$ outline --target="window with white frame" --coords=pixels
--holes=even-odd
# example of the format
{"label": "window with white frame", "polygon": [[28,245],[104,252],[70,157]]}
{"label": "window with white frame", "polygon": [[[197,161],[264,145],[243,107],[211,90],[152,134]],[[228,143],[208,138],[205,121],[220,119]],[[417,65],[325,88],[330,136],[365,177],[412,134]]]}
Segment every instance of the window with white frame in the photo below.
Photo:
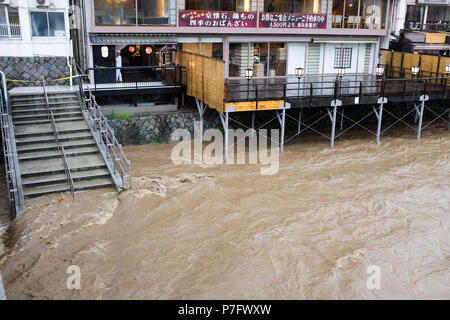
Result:
{"label": "window with white frame", "polygon": [[65,37],[66,35],[64,12],[57,12],[35,11],[31,11],[30,15],[32,34],[33,37]]}
{"label": "window with white frame", "polygon": [[352,58],[352,48],[335,48],[334,68],[351,68]]}
{"label": "window with white frame", "polygon": [[0,38],[19,39],[21,38],[21,33],[19,17],[17,8],[15,8],[4,6],[0,6]]}

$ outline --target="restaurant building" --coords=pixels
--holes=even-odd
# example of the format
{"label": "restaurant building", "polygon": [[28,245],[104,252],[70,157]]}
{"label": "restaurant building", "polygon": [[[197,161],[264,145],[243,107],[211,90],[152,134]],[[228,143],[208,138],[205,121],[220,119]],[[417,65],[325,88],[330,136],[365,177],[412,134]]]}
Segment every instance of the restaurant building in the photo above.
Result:
{"label": "restaurant building", "polygon": [[378,59],[379,48],[388,48],[391,27],[397,5],[397,0],[153,0],[85,0],[83,5],[86,47],[85,47],[86,67],[98,66],[103,67],[114,66],[115,51],[121,50],[122,66],[145,66],[166,64],[173,61],[175,53],[168,53],[173,48],[221,59],[225,62],[224,75],[226,79],[241,78],[245,76],[245,70],[252,69],[254,78],[281,77],[294,76],[296,67],[304,68],[306,74],[325,75],[335,75],[337,68],[346,67],[346,75],[357,74],[374,74]]}

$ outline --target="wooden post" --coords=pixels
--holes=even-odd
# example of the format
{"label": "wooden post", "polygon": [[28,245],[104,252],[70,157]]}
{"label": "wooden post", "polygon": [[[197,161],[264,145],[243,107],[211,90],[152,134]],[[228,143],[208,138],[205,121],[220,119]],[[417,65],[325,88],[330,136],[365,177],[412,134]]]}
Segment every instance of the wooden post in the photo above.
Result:
{"label": "wooden post", "polygon": [[404,60],[404,52],[402,51],[401,61],[400,72],[403,78],[404,78],[404,72],[403,68]]}

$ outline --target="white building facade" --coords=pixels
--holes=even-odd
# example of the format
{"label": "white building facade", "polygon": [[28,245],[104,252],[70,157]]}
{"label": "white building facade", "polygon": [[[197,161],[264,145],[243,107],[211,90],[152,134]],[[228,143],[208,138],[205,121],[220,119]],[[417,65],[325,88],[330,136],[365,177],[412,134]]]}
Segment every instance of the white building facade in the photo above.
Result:
{"label": "white building facade", "polygon": [[49,80],[67,76],[71,73],[71,59],[73,55],[72,42],[70,38],[70,28],[68,15],[69,11],[69,0],[0,0],[0,67],[10,79],[34,81],[44,77]]}

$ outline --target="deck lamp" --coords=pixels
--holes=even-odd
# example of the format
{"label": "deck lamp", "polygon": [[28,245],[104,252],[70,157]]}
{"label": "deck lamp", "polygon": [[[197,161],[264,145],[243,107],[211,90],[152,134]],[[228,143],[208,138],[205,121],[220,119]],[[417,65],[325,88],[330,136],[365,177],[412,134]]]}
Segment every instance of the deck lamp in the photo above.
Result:
{"label": "deck lamp", "polygon": [[378,64],[376,68],[376,75],[380,77],[383,76],[385,67],[383,66],[385,65],[379,64]]}
{"label": "deck lamp", "polygon": [[251,69],[246,69],[245,71],[245,75],[247,79],[247,80],[251,80],[253,76],[253,70]]}
{"label": "deck lamp", "polygon": [[338,77],[342,79],[344,77],[345,73],[345,69],[344,67],[341,67],[337,68]]}
{"label": "deck lamp", "polygon": [[298,79],[301,79],[303,77],[304,73],[304,69],[300,67],[299,67],[295,69],[295,73]]}
{"label": "deck lamp", "polygon": [[445,68],[446,73],[449,74],[450,74],[450,65],[446,65]]}
{"label": "deck lamp", "polygon": [[411,68],[412,74],[413,76],[417,76],[419,72],[420,68],[419,66],[412,66]]}

